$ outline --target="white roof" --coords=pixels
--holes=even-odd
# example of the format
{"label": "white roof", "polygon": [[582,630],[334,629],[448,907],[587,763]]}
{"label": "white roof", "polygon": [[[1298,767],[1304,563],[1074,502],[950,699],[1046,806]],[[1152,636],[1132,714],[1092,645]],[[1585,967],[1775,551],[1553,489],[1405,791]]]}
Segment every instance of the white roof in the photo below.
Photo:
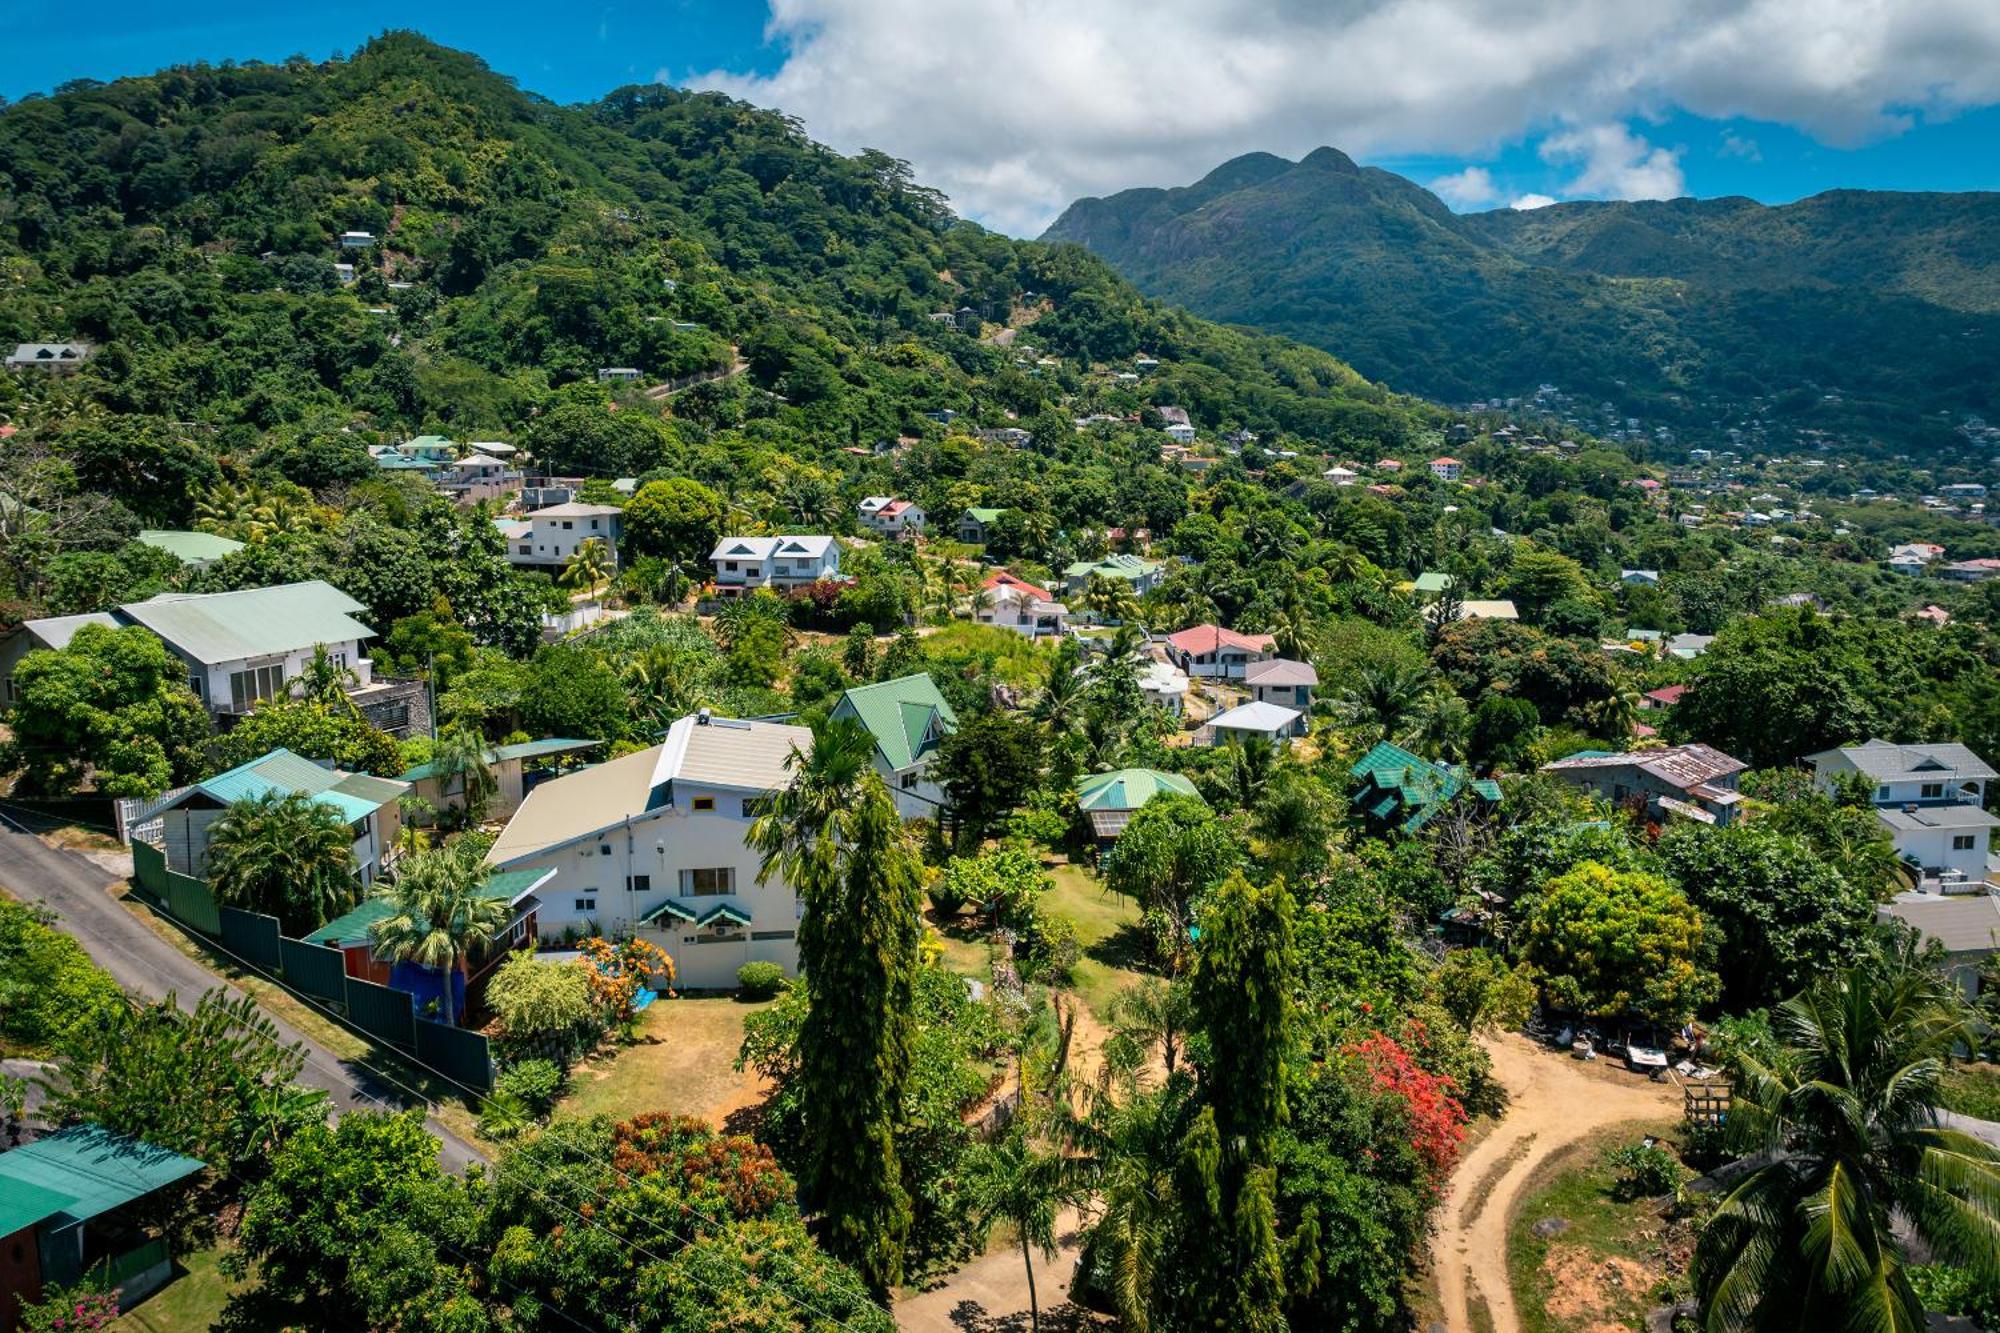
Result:
{"label": "white roof", "polygon": [[1303,715],[1300,711],[1261,701],[1254,701],[1231,709],[1213,718],[1210,725],[1217,730],[1230,730],[1276,734],[1293,723]]}
{"label": "white roof", "polygon": [[1467,599],[1460,605],[1458,619],[1465,620],[1486,618],[1491,619],[1518,620],[1518,612],[1514,602],[1508,599],[1488,600]]}
{"label": "white roof", "polygon": [[834,548],[835,538],[821,535],[775,537],[724,537],[708,557],[712,560],[729,558],[752,559],[766,559],[778,556],[822,557]]}
{"label": "white roof", "polygon": [[498,459],[479,453],[474,453],[456,461],[452,466],[460,471],[473,470],[504,470],[507,464]]}
{"label": "white roof", "polygon": [[539,509],[530,512],[525,516],[530,519],[596,517],[617,515],[623,512],[619,507],[572,502]]}
{"label": "white roof", "polygon": [[1139,674],[1139,685],[1143,691],[1156,694],[1184,694],[1190,689],[1190,682],[1185,672],[1169,663],[1154,660],[1150,662]]}

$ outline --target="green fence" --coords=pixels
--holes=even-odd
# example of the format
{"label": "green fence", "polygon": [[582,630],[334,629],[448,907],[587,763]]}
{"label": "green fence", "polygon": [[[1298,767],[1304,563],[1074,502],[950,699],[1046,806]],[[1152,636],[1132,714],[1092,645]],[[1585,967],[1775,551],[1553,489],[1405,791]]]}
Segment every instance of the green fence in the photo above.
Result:
{"label": "green fence", "polygon": [[317,944],[280,937],[281,970],[288,985],[314,998],[344,1006],[346,1002],[345,958],[342,951]]}
{"label": "green fence", "polygon": [[416,1054],[419,1062],[441,1072],[456,1082],[483,1091],[490,1090],[493,1082],[492,1061],[488,1039],[482,1034],[419,1018],[414,1021]]}
{"label": "green fence", "polygon": [[273,972],[282,967],[280,923],[275,917],[222,906],[219,910],[220,937],[226,949],[251,963],[260,971]]}
{"label": "green fence", "polygon": [[365,1032],[394,1045],[409,1049],[415,1046],[413,998],[409,993],[349,976],[346,980],[346,1001],[350,1020]]}
{"label": "green fence", "polygon": [[171,918],[215,940],[228,952],[291,990],[341,1010],[348,1025],[415,1056],[418,1062],[483,1093],[491,1090],[494,1070],[486,1036],[416,1018],[410,994],[346,975],[343,951],[282,936],[278,918],[219,906],[205,882],[170,870],[160,848],[133,840],[134,880]]}

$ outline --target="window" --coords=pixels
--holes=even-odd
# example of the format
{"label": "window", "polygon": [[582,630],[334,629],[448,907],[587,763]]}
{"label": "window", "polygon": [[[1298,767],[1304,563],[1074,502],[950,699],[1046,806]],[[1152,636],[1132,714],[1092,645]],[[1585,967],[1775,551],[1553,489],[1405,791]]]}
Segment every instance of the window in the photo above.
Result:
{"label": "window", "polygon": [[612,850],[609,844],[600,844],[598,850],[600,855],[608,857],[612,854]]}
{"label": "window", "polygon": [[767,931],[752,931],[750,939],[755,940],[782,940],[795,938],[796,931],[786,930],[771,930]]}
{"label": "window", "polygon": [[1973,850],[1977,845],[1977,835],[1969,834],[1963,834],[1953,836],[1953,849],[1960,851]]}
{"label": "window", "polygon": [[562,523],[563,530],[573,530],[574,526],[572,521],[565,520]]}
{"label": "window", "polygon": [[1876,801],[1879,803],[1885,803],[1890,800],[1891,790],[1889,786],[1886,785],[1878,787],[1876,794]]}
{"label": "window", "polygon": [[724,572],[736,572],[738,567],[736,561],[727,561],[723,562]]}
{"label": "window", "polygon": [[636,893],[643,893],[650,892],[650,874],[636,874],[630,877],[630,886],[632,891]]}
{"label": "window", "polygon": [[917,771],[911,770],[900,775],[900,785],[903,790],[912,790],[919,784],[920,776]]}
{"label": "window", "polygon": [[691,809],[696,812],[706,812],[713,811],[715,807],[715,798],[704,796],[691,798]]}
{"label": "window", "polygon": [[257,703],[281,698],[285,692],[285,680],[283,662],[230,673],[232,706],[236,712],[247,712]]}
{"label": "window", "polygon": [[518,547],[518,553],[522,555],[529,555],[533,554],[532,544],[524,543]]}
{"label": "window", "polygon": [[680,872],[680,896],[726,896],[734,893],[733,867],[685,869]]}
{"label": "window", "polygon": [[1920,794],[1920,799],[1942,799],[1944,792],[1944,785],[1940,783],[1926,783],[1921,785]]}
{"label": "window", "polygon": [[574,911],[581,913],[590,913],[596,910],[595,897],[578,897],[573,900]]}

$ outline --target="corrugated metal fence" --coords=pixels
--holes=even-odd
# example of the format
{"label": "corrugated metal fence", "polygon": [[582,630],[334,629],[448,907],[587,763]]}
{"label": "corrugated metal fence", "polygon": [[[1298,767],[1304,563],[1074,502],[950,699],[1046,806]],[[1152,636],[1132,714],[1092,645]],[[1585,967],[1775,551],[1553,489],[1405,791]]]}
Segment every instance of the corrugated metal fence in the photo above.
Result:
{"label": "corrugated metal fence", "polygon": [[162,849],[135,838],[131,843],[136,884],[173,919],[219,942],[222,948],[279,984],[335,1010],[339,1019],[359,1032],[414,1056],[417,1062],[483,1094],[491,1091],[494,1071],[489,1042],[483,1034],[451,1027],[417,1016],[411,994],[345,975],[342,951],[283,936],[277,917],[218,906],[206,882],[169,870]]}

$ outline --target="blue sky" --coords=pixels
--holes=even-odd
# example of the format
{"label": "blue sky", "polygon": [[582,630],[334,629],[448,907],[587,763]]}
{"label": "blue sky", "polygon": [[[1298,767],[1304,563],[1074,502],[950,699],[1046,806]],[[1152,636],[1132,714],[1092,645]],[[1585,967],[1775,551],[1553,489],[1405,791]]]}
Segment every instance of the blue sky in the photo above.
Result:
{"label": "blue sky", "polygon": [[869,145],[907,158],[967,214],[1014,234],[1035,234],[1072,198],[1135,186],[1189,183],[1226,158],[1255,148],[1297,158],[1323,142],[1433,187],[1456,208],[1528,205],[1562,198],[1744,195],[1775,204],[1834,187],[1941,190],[2000,189],[2000,4],[1987,0],[1877,0],[1868,6],[1800,0],[1712,0],[1706,7],[1634,6],[1607,0],[1541,0],[1505,7],[1474,0],[1382,0],[1361,9],[1256,0],[663,0],[640,4],[405,3],[164,5],[107,0],[54,21],[47,6],[0,0],[0,97],[17,98],[77,77],[112,78],[194,60],[324,58],[389,27],[415,25],[439,42],[473,51],[526,88],[566,103],[655,78],[727,91],[801,117],[814,135],[848,152]]}

